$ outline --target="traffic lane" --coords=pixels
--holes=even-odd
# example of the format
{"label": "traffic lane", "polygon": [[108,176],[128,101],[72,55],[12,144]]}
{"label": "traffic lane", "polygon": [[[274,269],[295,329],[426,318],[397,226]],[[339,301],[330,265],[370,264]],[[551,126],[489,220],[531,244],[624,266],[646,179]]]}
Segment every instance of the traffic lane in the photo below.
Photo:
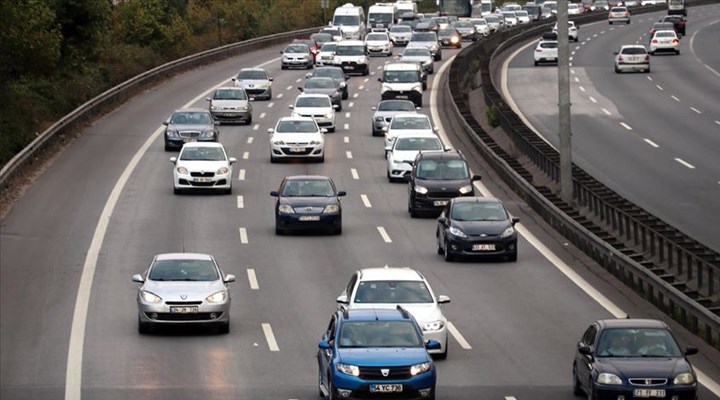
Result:
{"label": "traffic lane", "polygon": [[693,55],[699,58],[702,63],[716,71],[720,65],[720,50],[716,39],[720,33],[718,30],[720,27],[718,20],[720,13],[717,9],[711,12],[697,11],[691,10],[689,16],[693,18],[698,17],[711,18],[710,22],[692,32],[688,36],[690,43],[689,48]]}

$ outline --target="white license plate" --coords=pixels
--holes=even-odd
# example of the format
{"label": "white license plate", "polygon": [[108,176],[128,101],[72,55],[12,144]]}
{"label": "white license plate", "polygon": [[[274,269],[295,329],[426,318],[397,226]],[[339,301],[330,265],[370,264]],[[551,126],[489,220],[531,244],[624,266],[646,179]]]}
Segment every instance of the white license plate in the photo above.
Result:
{"label": "white license plate", "polygon": [[494,251],[495,249],[495,245],[493,244],[474,244],[472,248],[473,251]]}
{"label": "white license plate", "polygon": [[398,393],[403,391],[403,384],[374,384],[370,386],[370,393]]}
{"label": "white license plate", "polygon": [[438,200],[440,201],[435,201],[433,202],[434,206],[446,206],[448,204],[448,200]]}
{"label": "white license plate", "polygon": [[634,397],[649,398],[651,397],[662,398],[666,397],[666,391],[662,389],[636,389],[632,392]]}
{"label": "white license plate", "polygon": [[198,307],[196,306],[171,306],[170,309],[170,313],[186,314],[193,313],[197,313],[198,311]]}
{"label": "white license plate", "polygon": [[321,217],[317,216],[300,216],[299,219],[299,221],[319,221]]}
{"label": "white license plate", "polygon": [[183,141],[185,143],[191,142],[195,142],[195,139],[193,138],[184,138]]}
{"label": "white license plate", "polygon": [[211,182],[211,178],[204,178],[200,177],[202,178],[195,178],[195,182]]}
{"label": "white license plate", "polygon": [[394,96],[398,99],[407,99],[410,97],[407,95],[396,95],[398,96]]}
{"label": "white license plate", "polygon": [[354,66],[345,66],[344,68],[348,70],[354,70]]}
{"label": "white license plate", "polygon": [[300,147],[296,147],[294,148],[290,148],[289,151],[295,153],[300,153],[305,151],[305,148]]}

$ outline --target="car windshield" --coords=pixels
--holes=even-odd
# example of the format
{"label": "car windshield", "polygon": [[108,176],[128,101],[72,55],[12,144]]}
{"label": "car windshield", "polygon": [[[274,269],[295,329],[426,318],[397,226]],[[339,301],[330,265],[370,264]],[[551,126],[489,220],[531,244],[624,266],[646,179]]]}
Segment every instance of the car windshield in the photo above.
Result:
{"label": "car windshield", "polygon": [[449,23],[449,22],[448,18],[444,17],[436,17],[432,19],[437,22],[439,24],[445,24]]}
{"label": "car windshield", "polygon": [[626,8],[616,7],[611,9],[611,12],[616,13],[621,13],[626,11]]}
{"label": "car windshield", "polygon": [[216,267],[213,261],[209,260],[156,260],[150,269],[148,279],[155,281],[214,281],[219,279],[219,275]]}
{"label": "car windshield", "polygon": [[308,47],[305,45],[292,45],[287,47],[286,46],[285,53],[308,53]]}
{"label": "car windshield", "polygon": [[226,157],[224,152],[221,148],[217,147],[183,147],[179,159],[185,161],[225,161]]}
{"label": "car windshield", "polygon": [[366,35],[366,41],[387,41],[389,40],[387,35],[385,34],[380,34],[376,33],[374,34],[370,34]]}
{"label": "car windshield", "polygon": [[186,124],[203,125],[208,125],[213,123],[212,117],[208,113],[204,112],[179,112],[172,115],[171,122],[173,124],[182,125]]}
{"label": "car windshield", "polygon": [[474,24],[471,22],[458,22],[454,24],[455,28],[474,28]]}
{"label": "car windshield", "polygon": [[336,55],[344,56],[345,55],[355,56],[360,55],[365,55],[365,50],[364,46],[360,45],[338,45],[336,49]]}
{"label": "car windshield", "polygon": [[337,46],[337,44],[335,43],[326,43],[324,44],[323,44],[320,51],[323,52],[333,52],[336,50]]}
{"label": "car windshield", "polygon": [[644,55],[647,53],[645,48],[637,47],[629,47],[631,48],[626,48],[622,49],[621,54],[634,55]]}
{"label": "car windshield", "polygon": [[475,26],[482,25],[487,25],[487,21],[484,19],[476,19],[472,20],[472,22]]}
{"label": "car windshield", "polygon": [[338,79],[344,79],[345,76],[342,70],[338,68],[317,68],[313,74],[314,77],[326,77]]}
{"label": "car windshield", "polygon": [[392,101],[384,101],[378,104],[377,111],[415,111],[415,105],[411,101],[399,100],[401,101],[396,101],[390,100]]}
{"label": "car windshield", "polygon": [[676,341],[667,329],[651,328],[634,329],[626,328],[613,328],[604,330],[599,338],[596,353],[597,357],[680,357],[682,353]]}
{"label": "car windshield", "polygon": [[316,97],[298,97],[295,104],[295,108],[314,107],[331,107],[331,100],[327,97]]}
{"label": "car windshield", "polygon": [[427,138],[407,137],[397,139],[394,149],[400,151],[412,151],[435,150],[442,150],[442,145],[438,138]]}
{"label": "car windshield", "polygon": [[243,71],[239,72],[237,78],[243,80],[241,79],[254,80],[267,80],[267,76],[265,72],[263,71],[251,70],[247,70],[249,71]]}
{"label": "car windshield", "polygon": [[314,121],[300,120],[296,120],[294,121],[283,121],[279,122],[275,131],[281,133],[287,133],[291,132],[302,133],[310,133],[317,132],[318,129]]}
{"label": "car windshield", "polygon": [[486,16],[485,19],[488,22],[495,23],[499,22],[499,18],[495,16]]}
{"label": "car windshield", "polygon": [[438,35],[441,36],[450,36],[457,35],[457,31],[453,28],[446,28],[448,29],[443,29],[439,30]]}
{"label": "car windshield", "polygon": [[325,33],[317,33],[311,35],[311,39],[313,39],[318,44],[332,41],[333,39],[331,34]]}
{"label": "car windshield", "polygon": [[320,180],[316,179],[312,180],[287,180],[282,190],[282,196],[289,197],[331,197],[336,195],[331,184],[328,180]]}
{"label": "car windshield", "polygon": [[394,17],[392,12],[388,13],[384,13],[369,13],[368,16],[368,22],[371,24],[376,24],[378,23],[388,25],[392,23],[393,21],[393,17]]}
{"label": "car windshield", "polygon": [[469,179],[469,173],[465,162],[461,160],[423,160],[417,165],[416,177],[420,179],[433,180],[460,180]]}
{"label": "car windshield", "polygon": [[433,32],[417,32],[412,35],[410,41],[419,42],[435,42],[437,41],[437,37],[435,33]]}
{"label": "car windshield", "polygon": [[411,27],[402,25],[394,25],[390,30],[391,33],[407,33],[412,31]]}
{"label": "car windshield", "polygon": [[505,18],[515,18],[516,16],[515,12],[511,12],[506,11],[502,13]]}
{"label": "car windshield", "polygon": [[418,333],[413,324],[409,319],[404,321],[349,321],[343,323],[338,336],[338,348],[397,347],[405,348],[410,347],[420,347],[423,345],[422,338]]}
{"label": "car windshield", "polygon": [[503,221],[508,219],[508,216],[503,207],[500,203],[492,202],[456,202],[453,206],[450,218],[457,221]]}
{"label": "car windshield", "polygon": [[429,119],[422,117],[415,118],[409,117],[401,117],[397,118],[393,118],[391,122],[390,129],[422,129],[427,130],[431,129],[431,127]]}
{"label": "car windshield", "polygon": [[389,281],[361,281],[358,286],[355,295],[354,304],[405,304],[434,303],[431,293],[423,281],[401,281],[391,280]]}
{"label": "car windshield", "polygon": [[336,15],[333,20],[333,24],[331,25],[338,26],[346,26],[344,25],[353,26],[360,25],[359,16],[355,15]]}
{"label": "car windshield", "polygon": [[430,57],[431,55],[429,49],[425,48],[409,48],[404,51],[402,55],[405,56],[421,56]]}
{"label": "car windshield", "polygon": [[529,15],[527,11],[516,11],[516,16],[521,17],[528,17]]}
{"label": "car windshield", "polygon": [[383,82],[398,83],[407,83],[418,82],[419,80],[418,71],[384,71]]}
{"label": "car windshield", "polygon": [[220,100],[247,100],[247,96],[244,90],[230,89],[220,89],[216,91],[213,96],[213,99]]}
{"label": "car windshield", "polygon": [[320,88],[324,89],[335,88],[335,82],[331,79],[311,79],[313,78],[306,80],[305,84],[305,88],[311,89]]}
{"label": "car windshield", "polygon": [[316,43],[314,40],[306,39],[297,39],[293,42],[304,44],[308,46],[309,48],[314,47],[316,47]]}

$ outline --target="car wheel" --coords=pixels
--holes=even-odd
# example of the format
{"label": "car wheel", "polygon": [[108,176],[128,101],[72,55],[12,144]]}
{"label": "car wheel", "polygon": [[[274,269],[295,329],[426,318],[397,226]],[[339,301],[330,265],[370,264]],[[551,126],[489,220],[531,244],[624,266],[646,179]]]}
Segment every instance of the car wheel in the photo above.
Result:
{"label": "car wheel", "polygon": [[285,70],[288,68],[286,66],[282,65],[281,66],[281,70]]}
{"label": "car wheel", "polygon": [[626,24],[630,24],[631,23],[629,19],[627,22],[626,20]]}
{"label": "car wheel", "polygon": [[325,159],[324,152],[323,154],[318,160],[319,163],[324,163]]}
{"label": "car wheel", "polygon": [[577,377],[575,366],[573,366],[573,371],[572,375],[573,383],[572,385],[573,389],[573,393],[574,395],[579,397],[584,395],[584,392]]}
{"label": "car wheel", "polygon": [[347,92],[343,92],[342,99],[344,100],[348,99],[349,95],[349,93]]}
{"label": "car wheel", "polygon": [[645,71],[646,73],[650,73],[650,68],[648,67]]}
{"label": "car wheel", "polygon": [[221,323],[217,326],[217,330],[219,334],[228,334],[230,330],[230,322],[228,321],[226,322]]}
{"label": "car wheel", "polygon": [[152,333],[152,328],[150,324],[145,322],[142,322],[138,316],[138,333],[143,335]]}
{"label": "car wheel", "polygon": [[170,147],[168,143],[165,143],[164,148],[165,151],[171,151],[173,150],[171,146]]}
{"label": "car wheel", "polygon": [[418,107],[422,107],[423,105],[422,99],[420,99],[416,105]]}
{"label": "car wheel", "polygon": [[335,394],[335,390],[330,379],[328,379],[328,395],[327,399],[330,400],[337,400],[340,398]]}
{"label": "car wheel", "polygon": [[427,90],[427,84],[428,83],[424,82],[422,84],[422,89],[423,91]]}
{"label": "car wheel", "polygon": [[417,210],[411,205],[410,204],[409,209],[411,218],[415,218],[419,217],[419,214]]}
{"label": "car wheel", "polygon": [[368,68],[367,66],[363,72],[363,76],[365,76],[369,75],[369,65]]}
{"label": "car wheel", "polygon": [[617,73],[621,73],[621,71],[618,67],[617,64],[614,69],[614,72]]}
{"label": "car wheel", "polygon": [[609,21],[609,25],[612,25],[614,23],[611,21]]}
{"label": "car wheel", "polygon": [[507,261],[510,262],[516,262],[517,260],[517,252],[516,252],[509,254],[507,257]]}
{"label": "car wheel", "polygon": [[182,193],[180,188],[174,187],[173,188],[173,193],[176,195],[178,195]]}
{"label": "car wheel", "polygon": [[336,131],[336,127],[334,126],[328,128],[328,132],[334,133]]}
{"label": "car wheel", "polygon": [[586,396],[588,400],[593,400],[595,399],[594,388],[592,382],[591,382],[588,387],[587,391],[586,392]]}
{"label": "car wheel", "polygon": [[271,100],[272,98],[272,90],[270,90],[268,91],[267,100]]}
{"label": "car wheel", "polygon": [[676,50],[675,53],[677,55],[681,54],[680,53],[680,50]]}
{"label": "car wheel", "polygon": [[338,103],[338,107],[339,106],[337,110],[338,111],[342,111],[342,103]]}
{"label": "car wheel", "polygon": [[450,249],[449,243],[445,239],[444,246],[444,259],[446,262],[450,262],[454,261],[454,257],[455,258]]}
{"label": "car wheel", "polygon": [[277,158],[271,155],[270,158],[270,162],[272,163],[276,163],[278,162]]}
{"label": "car wheel", "polygon": [[574,43],[575,41],[576,43],[579,42],[579,37],[577,37],[574,39]]}
{"label": "car wheel", "polygon": [[338,235],[342,235],[342,228],[341,226],[333,230],[333,234]]}

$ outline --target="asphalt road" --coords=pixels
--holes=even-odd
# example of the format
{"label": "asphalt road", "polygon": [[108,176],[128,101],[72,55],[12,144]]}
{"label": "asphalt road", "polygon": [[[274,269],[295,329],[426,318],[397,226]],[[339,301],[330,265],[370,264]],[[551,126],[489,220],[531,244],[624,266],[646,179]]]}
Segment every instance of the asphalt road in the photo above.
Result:
{"label": "asphalt road", "polygon": [[[720,5],[711,5],[689,9],[687,34],[680,42],[681,55],[657,55],[651,57],[651,73],[628,73],[619,75],[613,72],[613,52],[618,51],[621,45],[637,43],[648,45],[648,31],[654,22],[661,18],[661,12],[633,16],[631,25],[598,23],[580,27],[580,43],[571,43],[571,84],[573,151],[574,162],[615,191],[716,251],[720,251],[720,236],[716,235],[720,222],[720,111],[720,41]],[[510,95],[526,118],[549,142],[558,147],[556,107],[547,107],[547,101],[555,102],[557,98],[557,69],[553,66],[533,67],[532,45],[520,51],[512,60],[507,75],[507,85]]]}
{"label": "asphalt road", "polygon": [[[339,130],[326,136],[325,164],[271,164],[266,130],[288,111],[306,71],[279,71],[278,47],[241,56],[184,74],[140,95],[93,124],[37,181],[2,222],[0,236],[0,398],[13,399],[317,399],[316,345],[335,307],[335,299],[355,269],[388,265],[413,267],[425,273],[436,293],[452,297],[444,311],[459,333],[450,339],[448,360],[438,362],[438,399],[574,399],[570,385],[572,355],[577,340],[591,321],[625,312],[635,317],[659,317],[659,312],[629,291],[563,241],[492,175],[458,136],[444,113],[447,98],[436,99],[436,120],[456,148],[464,149],[487,189],[502,198],[523,223],[517,264],[495,260],[446,264],[435,251],[435,219],[411,219],[406,210],[406,185],[386,182],[382,139],[370,137],[370,107],[379,101],[377,75],[350,79],[350,96],[338,118]],[[188,104],[205,107],[204,92],[230,78],[240,68],[264,64],[274,78],[274,100],[254,102],[254,125],[221,127],[221,139],[231,155],[238,158],[232,196],[206,194],[172,195],[170,153],[163,151],[162,140],[152,136],[172,111]],[[177,251],[214,253],[224,270],[239,277],[232,287],[231,333],[225,336],[204,329],[174,329],[147,336],[137,335],[136,288],[130,275],[144,271],[154,254]],[[285,175],[328,174],[349,195],[345,198],[342,236],[304,235],[274,236],[272,191]],[[704,374],[718,380],[720,355],[678,327],[682,343],[699,346],[702,353],[692,359]],[[578,279],[591,285],[607,299],[599,304]],[[433,76],[422,111],[431,114],[430,99],[436,83]],[[716,398],[706,388],[701,388],[701,399]],[[372,59],[373,73],[387,60]],[[543,243],[543,252],[529,244],[531,239]],[[88,296],[87,314],[83,312],[83,296]],[[443,63],[455,52],[446,51]]]}

